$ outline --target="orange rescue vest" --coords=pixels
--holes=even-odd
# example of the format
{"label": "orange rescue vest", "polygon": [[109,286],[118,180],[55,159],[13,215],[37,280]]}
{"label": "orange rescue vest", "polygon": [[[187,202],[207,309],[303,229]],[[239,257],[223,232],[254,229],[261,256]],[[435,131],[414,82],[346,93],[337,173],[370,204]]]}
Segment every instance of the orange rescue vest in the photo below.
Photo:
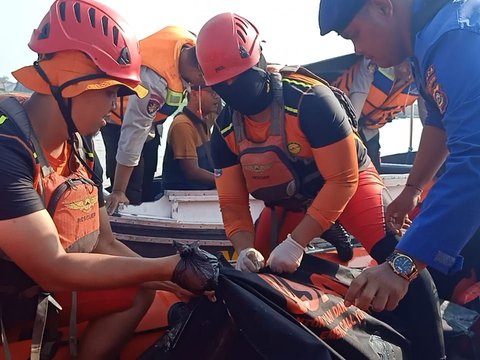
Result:
{"label": "orange rescue vest", "polygon": [[[168,26],[140,41],[139,42],[142,59],[142,65],[147,67],[153,70],[167,82],[167,92],[163,106],[156,111],[155,122],[161,122],[174,113],[183,102],[185,89],[179,71],[179,63],[180,53],[183,47],[188,46],[194,46],[196,39],[194,34],[177,26]],[[116,123],[120,125],[128,102],[127,97],[123,98],[119,98],[117,102],[117,111],[113,113],[111,119]]]}
{"label": "orange rescue vest", "polygon": [[[99,219],[98,188],[90,178],[88,170],[77,159],[74,154],[70,154],[68,167],[70,175],[60,175],[49,164],[38,141],[28,118],[21,105],[13,98],[7,98],[0,103],[0,111],[9,119],[15,122],[22,133],[19,137],[26,147],[31,150],[31,154],[35,164],[34,187],[40,195],[57,228],[61,243],[67,252],[91,252],[97,244],[100,224]],[[83,140],[79,134],[74,145],[77,152],[92,170],[93,167],[93,153],[83,146]]]}
{"label": "orange rescue vest", "polygon": [[[327,82],[303,68],[293,67],[285,67],[278,73],[272,73],[270,77],[272,90],[275,95],[271,106],[272,112],[272,117],[267,138],[261,142],[252,141],[247,137],[242,114],[236,111],[233,112],[232,124],[239,153],[239,159],[245,179],[248,192],[256,198],[262,200],[268,205],[279,205],[292,210],[304,210],[316,195],[306,189],[315,189],[315,194],[324,183],[319,173],[313,158],[303,158],[295,157],[288,151],[285,130],[285,107],[283,96],[282,74],[288,74],[290,79],[301,81],[312,86],[323,84],[329,86]],[[339,100],[346,109],[348,115],[352,122],[353,129],[354,110],[344,95],[334,89],[332,89]]]}
{"label": "orange rescue vest", "polygon": [[[359,123],[368,128],[373,129],[377,129],[382,127],[387,123],[392,121],[395,117],[397,113],[404,111],[406,107],[412,104],[416,101],[418,94],[413,79],[410,79],[403,85],[394,90],[395,84],[395,80],[388,76],[385,71],[371,64],[374,68],[370,69],[374,72],[374,78],[360,117]],[[361,62],[357,62],[343,73],[339,78],[332,82],[332,85],[337,87],[343,91],[348,95],[350,91],[350,87],[356,74],[360,68]]]}

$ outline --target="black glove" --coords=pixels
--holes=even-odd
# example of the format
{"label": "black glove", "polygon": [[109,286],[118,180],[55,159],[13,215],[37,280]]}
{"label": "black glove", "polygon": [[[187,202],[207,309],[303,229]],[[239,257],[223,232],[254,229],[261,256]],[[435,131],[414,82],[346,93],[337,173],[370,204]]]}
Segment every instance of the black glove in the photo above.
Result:
{"label": "black glove", "polygon": [[178,251],[181,258],[173,273],[171,281],[177,284],[183,288],[195,294],[201,294],[205,291],[214,290],[218,284],[219,268],[219,263],[217,258],[213,255],[199,248],[198,243],[194,243],[191,245],[182,244],[174,240],[173,245]]}

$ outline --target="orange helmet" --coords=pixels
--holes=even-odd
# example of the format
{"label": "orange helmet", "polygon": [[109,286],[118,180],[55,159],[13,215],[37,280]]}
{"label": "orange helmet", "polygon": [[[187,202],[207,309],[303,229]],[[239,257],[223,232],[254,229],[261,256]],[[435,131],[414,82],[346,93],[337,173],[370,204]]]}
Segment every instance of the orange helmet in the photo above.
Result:
{"label": "orange helmet", "polygon": [[120,79],[139,84],[141,60],[138,43],[134,33],[128,29],[126,23],[114,10],[95,0],[56,0],[52,5],[49,11],[39,25],[38,29],[34,30],[28,46],[38,54],[46,54],[69,50],[79,50],[87,54],[104,73],[109,77]]}
{"label": "orange helmet", "polygon": [[205,79],[206,85],[215,85],[238,75],[257,64],[260,61],[261,49],[258,29],[248,20],[238,15],[231,13],[222,13],[210,19],[201,29],[197,38],[196,54]]}

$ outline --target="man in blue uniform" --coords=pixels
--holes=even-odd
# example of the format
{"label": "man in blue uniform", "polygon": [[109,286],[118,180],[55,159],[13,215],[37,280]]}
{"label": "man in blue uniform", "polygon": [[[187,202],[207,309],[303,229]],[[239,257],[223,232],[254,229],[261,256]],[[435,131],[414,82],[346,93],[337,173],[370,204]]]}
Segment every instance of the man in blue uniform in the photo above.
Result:
{"label": "man in blue uniform", "polygon": [[[346,297],[346,304],[355,304],[364,309],[372,305],[376,309],[394,309],[406,292],[411,279],[427,265],[447,274],[455,272],[462,268],[463,260],[459,253],[480,225],[479,202],[480,198],[480,125],[478,118],[480,103],[477,99],[480,93],[480,82],[471,80],[480,77],[477,56],[480,51],[480,0],[454,1],[440,0],[321,0],[319,19],[322,36],[333,31],[354,42],[356,52],[362,54],[382,67],[394,66],[410,56],[417,84],[427,104],[428,113],[417,156],[404,191],[388,208],[386,215],[393,227],[403,222],[404,215],[415,206],[425,185],[434,175],[442,163],[446,160],[445,172],[434,185],[422,207],[422,211],[400,242],[388,262],[365,271],[353,283]],[[463,224],[459,227],[448,224]]]}

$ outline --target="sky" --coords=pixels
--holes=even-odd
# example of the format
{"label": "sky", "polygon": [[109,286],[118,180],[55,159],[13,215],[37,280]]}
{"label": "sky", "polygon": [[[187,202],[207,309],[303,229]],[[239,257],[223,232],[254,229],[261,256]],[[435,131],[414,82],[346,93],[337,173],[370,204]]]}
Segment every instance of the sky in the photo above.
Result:
{"label": "sky", "polygon": [[[351,43],[332,33],[324,37],[320,36],[318,28],[318,12],[319,0],[297,0],[292,2],[267,0],[100,0],[118,11],[130,25],[140,40],[168,25],[182,26],[197,34],[202,25],[212,17],[223,12],[234,12],[250,20],[259,29],[261,38],[265,40],[264,53],[268,61],[292,65],[309,63],[353,52],[353,47]],[[0,0],[0,14],[2,14],[2,30],[0,34],[0,43],[2,51],[0,58],[0,76],[9,76],[10,80],[14,80],[10,73],[14,70],[26,65],[30,65],[36,58],[35,54],[27,47],[33,30],[37,27],[53,2],[49,0]]]}

